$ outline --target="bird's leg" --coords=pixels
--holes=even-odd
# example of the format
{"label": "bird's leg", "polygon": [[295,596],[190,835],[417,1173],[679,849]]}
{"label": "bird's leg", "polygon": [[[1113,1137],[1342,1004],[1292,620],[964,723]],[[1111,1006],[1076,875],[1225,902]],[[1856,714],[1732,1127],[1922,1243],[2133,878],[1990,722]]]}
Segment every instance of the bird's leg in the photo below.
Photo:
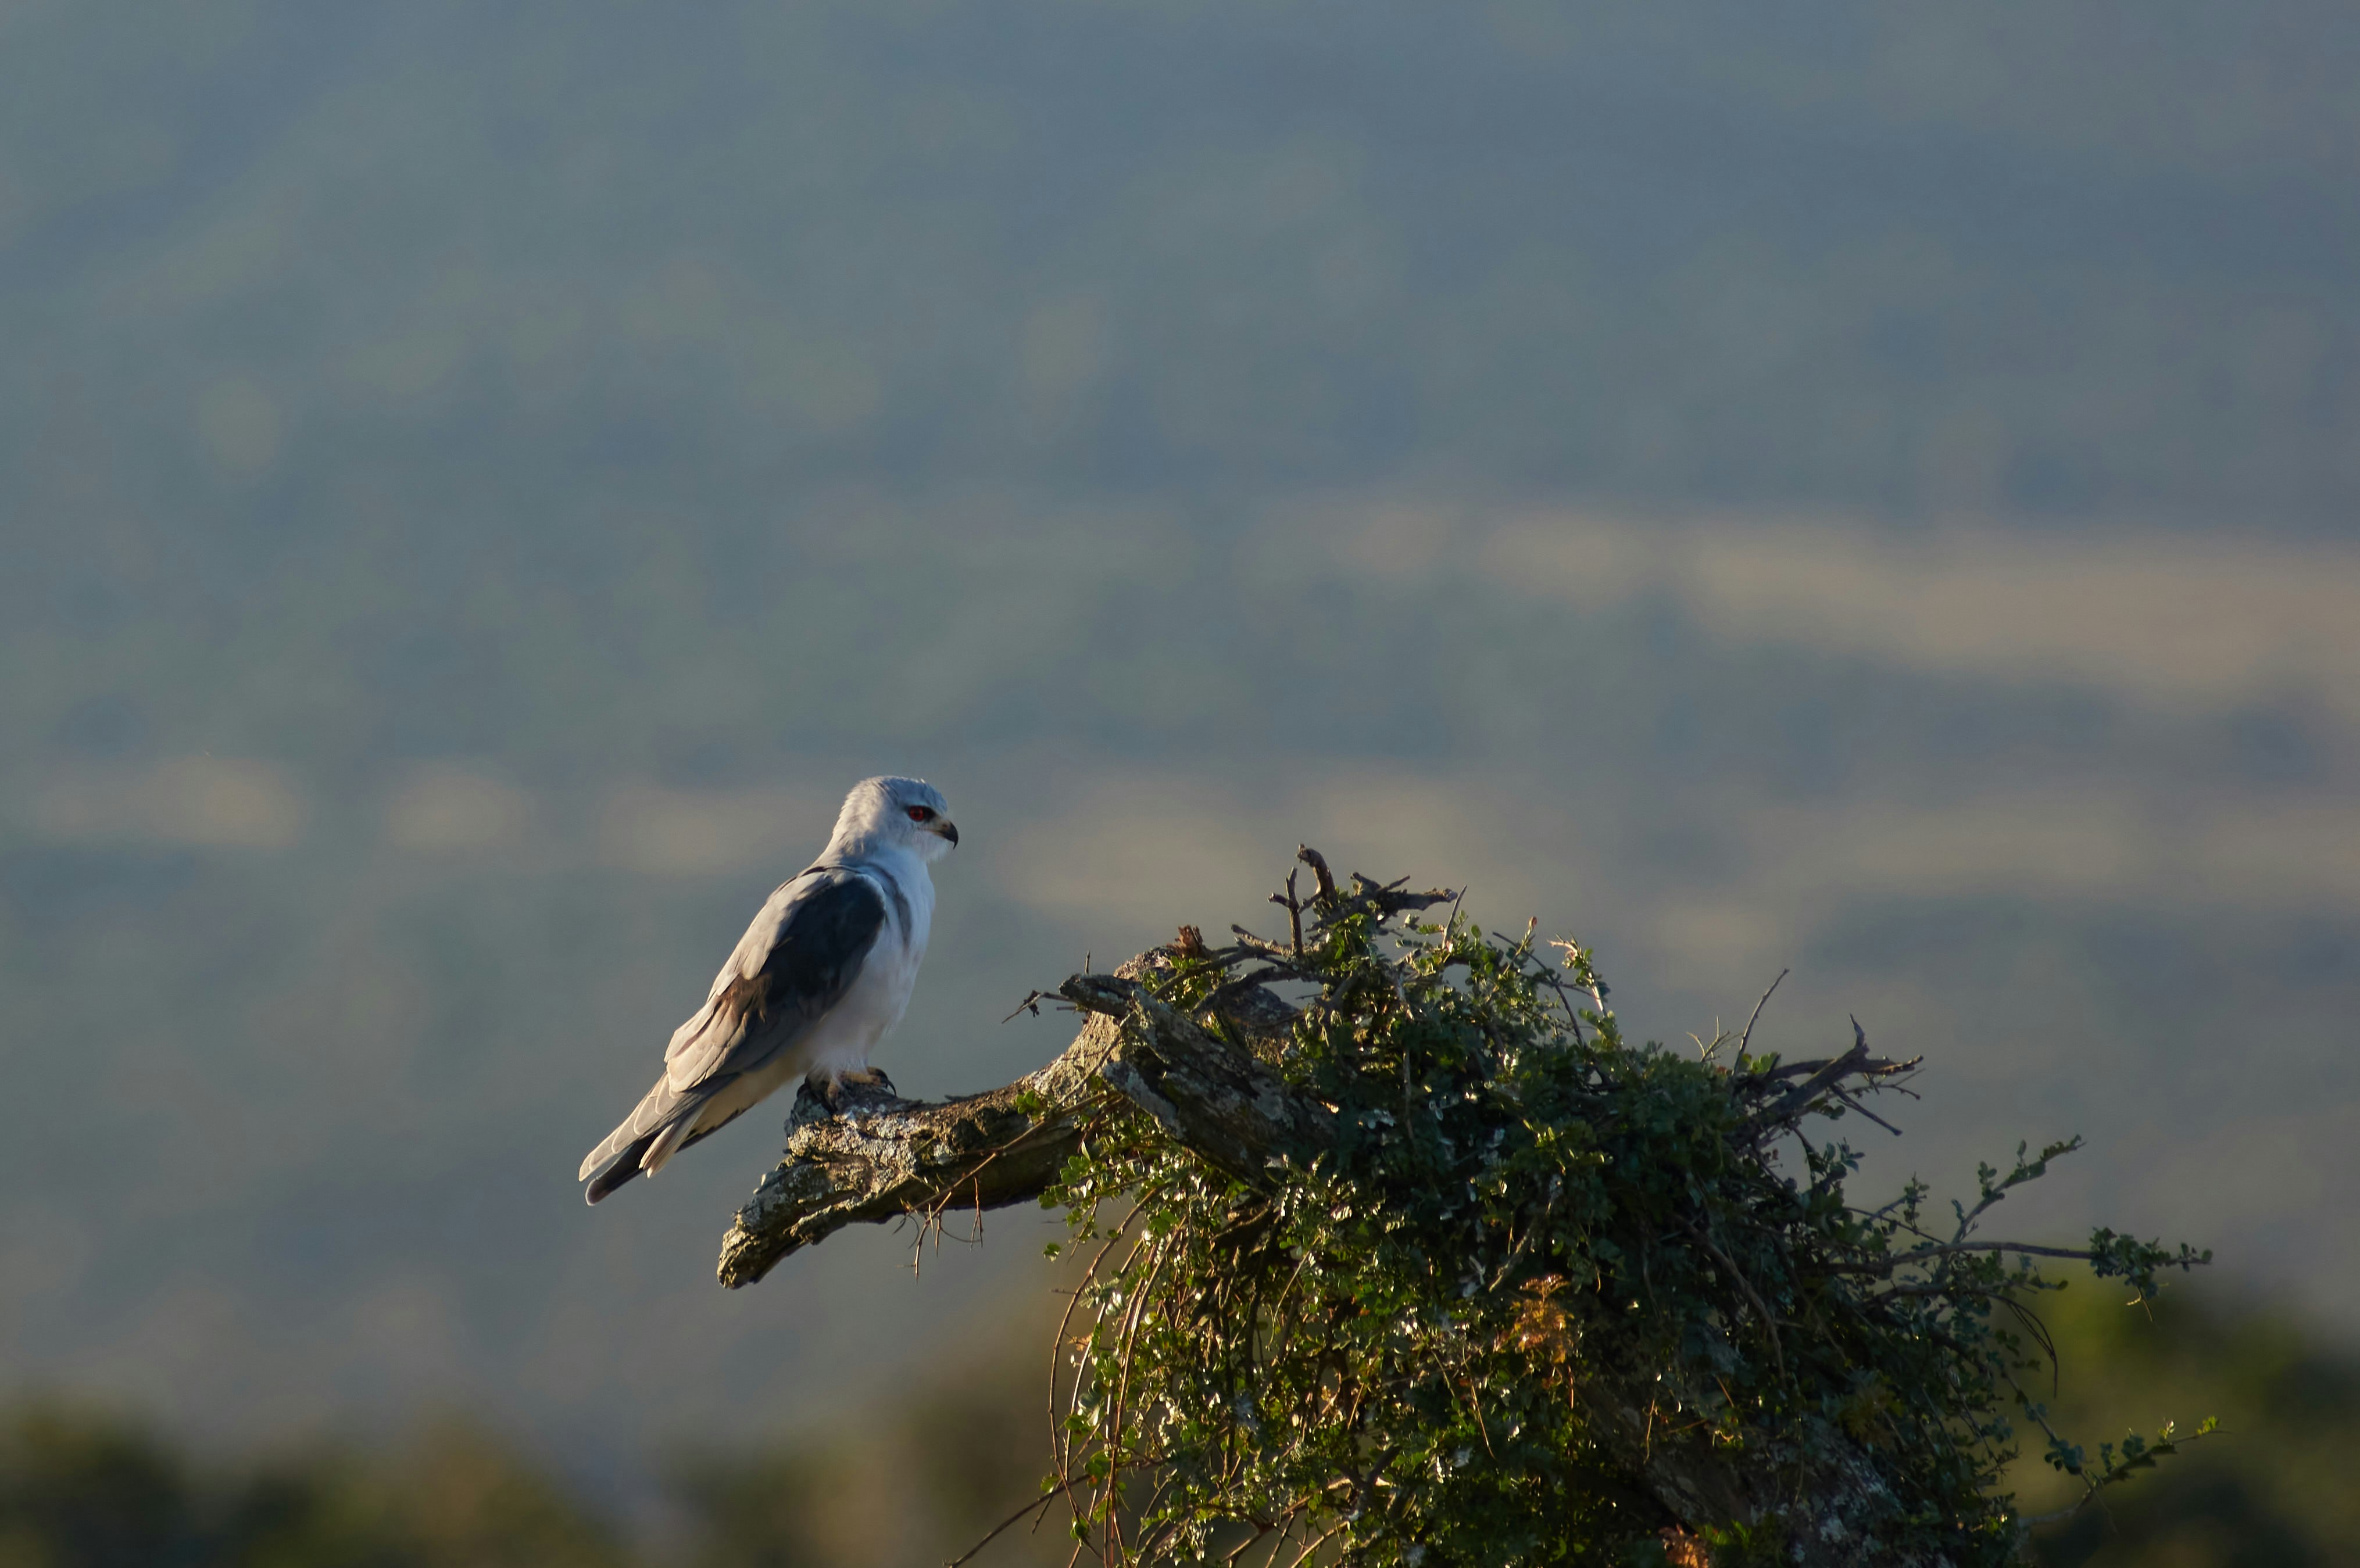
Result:
{"label": "bird's leg", "polygon": [[880,1070],[872,1068],[825,1079],[806,1081],[798,1090],[795,1106],[789,1122],[790,1129],[821,1119],[839,1118],[852,1112],[888,1108],[903,1104],[889,1077]]}

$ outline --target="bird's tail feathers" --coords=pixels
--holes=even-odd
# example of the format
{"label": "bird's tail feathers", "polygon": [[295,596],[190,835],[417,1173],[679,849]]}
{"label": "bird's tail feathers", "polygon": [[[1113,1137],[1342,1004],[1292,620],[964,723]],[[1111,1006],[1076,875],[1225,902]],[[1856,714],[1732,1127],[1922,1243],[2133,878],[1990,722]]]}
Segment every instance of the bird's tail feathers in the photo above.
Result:
{"label": "bird's tail feathers", "polygon": [[700,1101],[683,1106],[682,1112],[650,1139],[640,1158],[640,1167],[649,1176],[657,1173],[670,1159],[693,1138],[696,1112],[703,1107]]}
{"label": "bird's tail feathers", "polygon": [[634,1141],[615,1154],[594,1172],[585,1171],[589,1182],[585,1194],[586,1203],[595,1205],[620,1187],[642,1173],[641,1158],[647,1146],[653,1140],[651,1135]]}
{"label": "bird's tail feathers", "polygon": [[625,1121],[585,1158],[576,1179],[590,1183],[585,1198],[593,1205],[639,1173],[653,1174],[693,1137],[694,1123],[707,1095],[694,1092],[683,1094],[661,1079]]}

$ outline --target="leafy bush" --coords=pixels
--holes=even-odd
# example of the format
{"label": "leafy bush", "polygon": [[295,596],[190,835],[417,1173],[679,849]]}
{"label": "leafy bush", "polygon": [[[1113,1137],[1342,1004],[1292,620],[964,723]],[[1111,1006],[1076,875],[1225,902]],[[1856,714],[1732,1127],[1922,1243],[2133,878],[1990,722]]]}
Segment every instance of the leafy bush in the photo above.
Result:
{"label": "leafy bush", "polygon": [[[1723,1036],[1695,1055],[1625,1041],[1584,948],[1490,938],[1459,914],[1421,919],[1449,896],[1333,884],[1309,851],[1321,889],[1287,904],[1295,935],[1209,950],[1193,931],[1132,966],[1143,1010],[1184,1015],[1333,1115],[1325,1149],[1273,1152],[1261,1173],[1217,1166],[1141,1106],[1109,1095],[1050,1194],[1091,1257],[1067,1326],[1079,1323],[1054,1486],[1076,1504],[1076,1532],[1108,1563],[1184,1561],[1264,1543],[1273,1560],[1435,1565],[1578,1562],[1996,1563],[2016,1554],[2024,1529],[1998,1482],[2024,1424],[2043,1433],[2049,1460],[2095,1490],[2173,1449],[2172,1432],[2086,1454],[2055,1433],[2026,1392],[2042,1349],[2039,1257],[2075,1257],[2147,1295],[2162,1271],[2209,1257],[2098,1230],[2082,1249],[2027,1247],[1979,1236],[1985,1212],[2078,1143],[2018,1155],[1936,1229],[1921,1182],[1873,1207],[1852,1200],[1852,1149],[1801,1136],[1805,1116],[1841,1117],[1915,1065],[1872,1059],[1863,1039],[1831,1062],[1787,1064]],[[1256,1028],[1239,1001],[1273,985],[1301,1002],[1284,1028]]]}

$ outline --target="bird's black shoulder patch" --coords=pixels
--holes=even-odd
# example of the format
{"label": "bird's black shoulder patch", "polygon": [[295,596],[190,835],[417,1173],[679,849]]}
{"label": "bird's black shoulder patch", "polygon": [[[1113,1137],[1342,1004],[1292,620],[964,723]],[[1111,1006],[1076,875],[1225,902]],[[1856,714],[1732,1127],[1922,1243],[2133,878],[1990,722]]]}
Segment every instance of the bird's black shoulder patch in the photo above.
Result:
{"label": "bird's black shoulder patch", "polygon": [[766,1014],[788,1007],[814,1018],[834,1006],[849,987],[886,921],[886,906],[882,894],[869,877],[842,867],[816,867],[807,874],[820,884],[796,902],[762,966],[757,982],[759,1003]]}

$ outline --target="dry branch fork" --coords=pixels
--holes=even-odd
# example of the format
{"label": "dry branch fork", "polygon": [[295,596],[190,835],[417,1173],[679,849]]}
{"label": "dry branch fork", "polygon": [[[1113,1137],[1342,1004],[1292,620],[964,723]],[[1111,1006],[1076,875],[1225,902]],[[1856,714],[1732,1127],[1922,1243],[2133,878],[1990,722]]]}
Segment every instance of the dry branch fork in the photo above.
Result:
{"label": "dry branch fork", "polygon": [[[1293,1092],[1251,1054],[1214,1038],[1193,1018],[1155,997],[1143,980],[1153,956],[1146,954],[1112,975],[1075,975],[1056,993],[1088,1018],[1069,1048],[1048,1065],[1000,1089],[940,1102],[905,1101],[889,1092],[847,1085],[834,1114],[808,1088],[798,1093],[784,1158],[741,1211],[724,1242],[718,1278],[732,1289],[759,1279],[780,1260],[851,1223],[877,1223],[953,1209],[993,1209],[1039,1199],[1077,1148],[1091,1114],[1117,1094],[1142,1107],[1210,1163],[1243,1180],[1259,1181],[1271,1160],[1308,1157],[1333,1140],[1333,1113]],[[1223,1016],[1250,1033],[1266,1032],[1293,1011],[1257,985],[1224,996]]]}

